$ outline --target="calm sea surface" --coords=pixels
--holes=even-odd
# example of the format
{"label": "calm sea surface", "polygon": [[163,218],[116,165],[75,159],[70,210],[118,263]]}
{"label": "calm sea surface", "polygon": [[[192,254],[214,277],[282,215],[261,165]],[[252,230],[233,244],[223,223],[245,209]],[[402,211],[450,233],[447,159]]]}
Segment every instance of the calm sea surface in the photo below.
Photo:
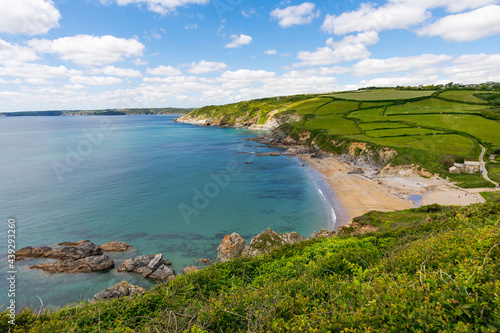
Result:
{"label": "calm sea surface", "polygon": [[[198,258],[216,259],[218,245],[226,234],[237,232],[247,240],[269,227],[279,232],[297,231],[307,238],[314,230],[333,228],[331,207],[318,190],[321,185],[321,178],[298,159],[286,157],[255,157],[256,153],[273,151],[266,147],[249,147],[255,143],[241,140],[261,133],[244,130],[198,127],[173,122],[174,116],[120,116],[116,117],[34,117],[0,118],[0,245],[0,310],[4,309],[9,299],[7,295],[7,234],[9,217],[16,220],[16,247],[51,245],[61,242],[87,239],[99,245],[112,240],[126,241],[138,250],[111,256],[118,266],[124,259],[138,255],[161,253],[173,263],[178,273],[188,264],[195,264]],[[44,306],[58,306],[91,298],[93,294],[124,280],[150,288],[152,283],[135,274],[111,272],[83,274],[50,274],[27,268],[43,260],[28,260],[16,263],[16,302],[19,308],[23,304],[38,308],[42,298]]]}

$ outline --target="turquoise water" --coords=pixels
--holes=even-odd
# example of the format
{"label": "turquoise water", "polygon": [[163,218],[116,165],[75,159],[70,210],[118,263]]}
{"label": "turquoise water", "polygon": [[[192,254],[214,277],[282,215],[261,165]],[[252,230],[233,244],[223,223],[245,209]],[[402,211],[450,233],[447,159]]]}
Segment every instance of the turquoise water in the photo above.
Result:
{"label": "turquoise water", "polygon": [[[299,159],[286,157],[255,157],[255,153],[276,150],[265,147],[249,147],[255,143],[242,140],[262,133],[243,130],[199,127],[172,122],[173,116],[122,116],[116,117],[36,117],[0,118],[0,230],[2,239],[0,253],[0,272],[7,276],[7,222],[9,218],[16,218],[16,247],[49,245],[61,242],[87,239],[99,244],[114,240],[124,241],[134,246],[136,251],[113,255],[117,265],[126,258],[144,254],[161,253],[173,263],[177,271],[201,258],[216,259],[216,249],[225,234],[236,232],[248,240],[269,227],[279,232],[296,231],[307,237],[315,230],[333,228],[331,208],[318,191],[319,176],[303,165]],[[110,272],[90,274],[49,274],[26,267],[41,261],[27,260],[16,264],[16,303],[39,308],[41,298],[45,306],[60,306],[90,298],[97,292],[124,280],[146,287],[153,285],[137,274]],[[0,282],[0,306],[6,306],[8,286],[5,277]]]}

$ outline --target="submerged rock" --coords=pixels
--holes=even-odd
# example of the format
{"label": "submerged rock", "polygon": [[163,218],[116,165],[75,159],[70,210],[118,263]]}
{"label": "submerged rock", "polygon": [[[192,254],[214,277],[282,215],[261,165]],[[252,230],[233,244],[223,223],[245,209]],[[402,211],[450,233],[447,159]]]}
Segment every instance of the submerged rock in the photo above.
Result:
{"label": "submerged rock", "polygon": [[40,269],[48,272],[55,273],[85,273],[96,272],[106,270],[114,267],[114,261],[106,255],[97,255],[76,260],[72,259],[68,259],[60,261],[53,263],[44,263],[42,264],[29,266],[29,268],[34,269]]}
{"label": "submerged rock", "polygon": [[281,153],[276,151],[274,152],[273,152],[261,154],[255,155],[260,157],[263,156],[281,156]]}
{"label": "submerged rock", "polygon": [[126,251],[130,248],[132,247],[132,246],[124,242],[118,241],[111,241],[99,246],[101,249],[106,252],[121,252]]}
{"label": "submerged rock", "polygon": [[106,289],[102,292],[94,294],[93,302],[94,301],[102,299],[109,299],[125,297],[132,297],[139,294],[144,294],[147,290],[143,288],[135,285],[130,284],[126,281],[117,284]]}
{"label": "submerged rock", "polygon": [[150,255],[146,255],[140,256],[130,259],[125,260],[118,269],[118,272],[136,272],[142,274],[146,278],[148,278],[167,281],[175,278],[175,270],[172,265],[172,263],[164,259],[163,258],[162,254],[152,254]]}
{"label": "submerged rock", "polygon": [[212,260],[205,258],[201,258],[203,259],[198,259],[197,262],[203,264],[209,264],[213,261]]}
{"label": "submerged rock", "polygon": [[66,259],[72,259],[76,260],[92,256],[102,255],[103,253],[100,247],[87,240],[85,241],[80,241],[76,243],[70,243],[68,242],[60,244],[72,244],[69,246],[64,246],[60,248],[55,248],[55,249],[45,246],[37,248],[34,248],[30,246],[20,249],[16,252],[16,257],[44,258],[65,260]]}
{"label": "submerged rock", "polygon": [[226,235],[223,240],[221,244],[218,246],[217,251],[218,251],[217,262],[227,262],[228,260],[240,257],[246,245],[246,241],[237,233],[233,233],[230,235]]}

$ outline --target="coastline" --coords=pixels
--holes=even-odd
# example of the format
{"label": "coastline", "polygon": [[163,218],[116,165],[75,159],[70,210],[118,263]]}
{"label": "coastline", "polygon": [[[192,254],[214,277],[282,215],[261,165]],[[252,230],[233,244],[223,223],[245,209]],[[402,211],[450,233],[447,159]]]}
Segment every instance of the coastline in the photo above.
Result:
{"label": "coastline", "polygon": [[[313,158],[309,155],[300,155],[299,157],[307,162],[309,166],[322,174],[348,213],[350,222],[354,218],[373,210],[384,211],[382,212],[408,209],[414,207],[433,204],[466,206],[471,204],[486,202],[479,193],[491,189],[462,189],[440,178],[433,177],[429,178],[418,176],[395,176],[381,177],[377,175],[377,170],[372,168],[363,168],[364,174],[348,174],[356,168],[336,157]],[[410,200],[409,196],[418,196],[417,200]]]}

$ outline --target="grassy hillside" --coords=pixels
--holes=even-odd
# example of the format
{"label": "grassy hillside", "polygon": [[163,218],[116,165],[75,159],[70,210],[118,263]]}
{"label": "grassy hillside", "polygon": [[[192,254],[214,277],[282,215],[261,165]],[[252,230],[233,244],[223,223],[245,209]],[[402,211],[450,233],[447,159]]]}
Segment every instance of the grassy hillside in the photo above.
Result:
{"label": "grassy hillside", "polygon": [[[13,332],[277,332],[497,332],[500,326],[500,204],[493,202],[465,207],[441,207],[436,205],[390,213],[371,212],[357,219],[360,224],[370,224],[379,228],[376,232],[363,235],[350,235],[348,229],[338,237],[312,240],[282,247],[266,255],[254,258],[238,259],[228,263],[212,265],[205,269],[176,279],[166,285],[158,285],[146,295],[67,307],[55,313],[40,313],[26,310],[18,316]],[[5,313],[0,316],[0,331],[4,332],[10,328]]]}
{"label": "grassy hillside", "polygon": [[[283,127],[291,135],[309,131],[313,134],[310,141],[321,142],[323,150],[339,152],[337,146],[330,142],[342,140],[346,142],[355,141],[368,142],[375,147],[380,146],[395,148],[399,153],[393,164],[414,163],[434,172],[458,181],[461,187],[488,187],[492,184],[475,175],[457,175],[448,174],[448,168],[455,162],[463,162],[464,159],[477,160],[481,151],[480,145],[486,146],[488,154],[500,149],[500,93],[494,91],[456,90],[405,90],[377,89],[327,94],[294,96],[262,99],[220,106],[208,106],[194,111],[190,116],[216,118],[225,117],[225,124],[233,124],[258,118],[258,123],[264,123],[270,111],[281,113],[296,113],[301,115],[303,120]],[[488,166],[497,180],[497,166],[492,162]]]}

